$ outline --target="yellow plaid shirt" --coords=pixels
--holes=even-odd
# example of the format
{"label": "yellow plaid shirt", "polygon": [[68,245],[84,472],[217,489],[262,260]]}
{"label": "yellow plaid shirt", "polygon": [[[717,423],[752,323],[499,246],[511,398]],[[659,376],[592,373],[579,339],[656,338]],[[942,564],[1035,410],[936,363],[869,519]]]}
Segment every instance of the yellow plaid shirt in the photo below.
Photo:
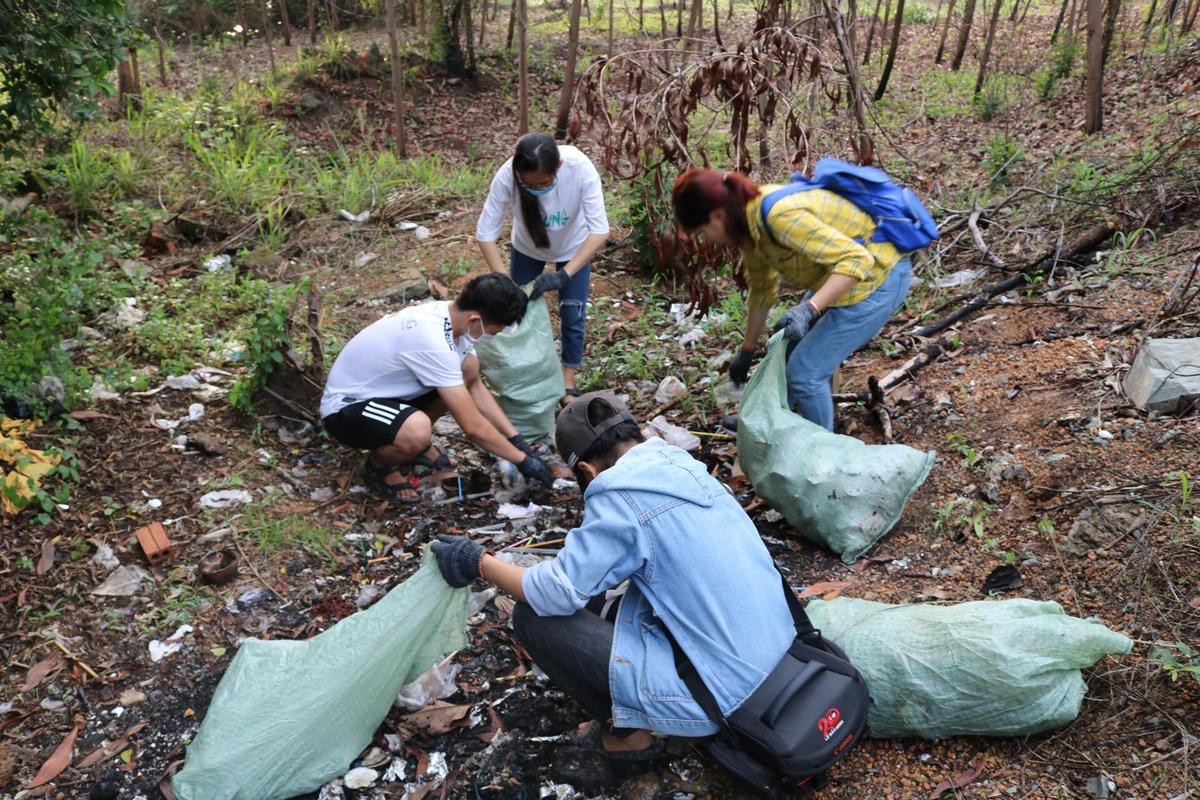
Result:
{"label": "yellow plaid shirt", "polygon": [[[781,278],[801,287],[816,291],[832,273],[856,277],[857,282],[851,290],[831,305],[837,306],[852,305],[866,298],[884,281],[901,256],[892,244],[870,242],[875,229],[874,221],[851,202],[828,190],[818,189],[800,191],[779,199],[769,210],[770,233],[764,228],[761,211],[763,199],[780,185],[760,186],[761,193],[747,204],[746,212],[753,245],[743,250],[743,271],[749,290],[749,307],[769,308],[775,304]],[[855,237],[861,237],[866,244],[855,242]]]}

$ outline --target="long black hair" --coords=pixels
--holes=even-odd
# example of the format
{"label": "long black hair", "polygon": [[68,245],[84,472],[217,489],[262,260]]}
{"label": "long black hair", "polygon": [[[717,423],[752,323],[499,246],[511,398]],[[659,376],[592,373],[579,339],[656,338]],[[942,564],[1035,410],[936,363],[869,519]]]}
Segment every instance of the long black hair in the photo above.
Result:
{"label": "long black hair", "polygon": [[539,248],[548,248],[550,244],[538,198],[521,189],[519,173],[538,172],[555,175],[560,163],[559,151],[553,137],[544,133],[528,133],[518,140],[512,162],[514,182],[518,194],[523,219],[533,241]]}

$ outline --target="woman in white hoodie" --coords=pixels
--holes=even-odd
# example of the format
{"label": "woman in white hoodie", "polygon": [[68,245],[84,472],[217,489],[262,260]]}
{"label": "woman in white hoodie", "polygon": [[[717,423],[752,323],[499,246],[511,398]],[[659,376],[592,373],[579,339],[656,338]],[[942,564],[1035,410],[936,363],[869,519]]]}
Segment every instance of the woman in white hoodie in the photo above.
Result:
{"label": "woman in white hoodie", "polygon": [[[590,283],[591,258],[605,246],[609,230],[599,173],[587,156],[571,145],[558,146],[547,133],[531,133],[519,138],[514,155],[496,173],[477,225],[476,238],[488,267],[495,272],[508,273],[518,285],[534,282],[531,300],[550,290],[558,293],[561,328],[563,378],[567,396],[579,396],[575,377],[583,358],[586,308]],[[506,271],[499,244],[503,221],[511,210],[513,218],[509,267]],[[555,271],[546,271],[547,262],[555,264]]]}

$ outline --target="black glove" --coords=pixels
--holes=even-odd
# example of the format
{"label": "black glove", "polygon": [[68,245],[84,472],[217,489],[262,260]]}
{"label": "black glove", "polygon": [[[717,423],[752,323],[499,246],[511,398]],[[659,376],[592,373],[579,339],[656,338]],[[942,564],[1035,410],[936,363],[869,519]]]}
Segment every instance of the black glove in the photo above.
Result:
{"label": "black glove", "polygon": [[529,480],[535,480],[539,481],[548,487],[552,485],[553,479],[549,468],[544,461],[531,454],[526,454],[525,459],[516,465],[519,472]]}
{"label": "black glove", "polygon": [[533,455],[533,449],[519,432],[507,438],[510,443],[519,450],[527,455]]}
{"label": "black glove", "polygon": [[448,584],[456,588],[468,586],[474,579],[480,576],[480,562],[485,550],[481,545],[461,536],[443,534],[438,536],[438,540],[431,545],[443,577]]}
{"label": "black glove", "polygon": [[529,301],[535,301],[547,291],[557,292],[566,286],[572,277],[563,269],[552,271],[544,271],[534,280],[532,290],[529,297]]}
{"label": "black glove", "polygon": [[755,360],[755,355],[754,351],[748,351],[741,348],[729,364],[729,375],[734,384],[740,385],[747,383],[750,368]]}
{"label": "black glove", "polygon": [[771,330],[775,332],[783,329],[785,338],[792,342],[799,341],[809,331],[814,320],[821,314],[808,299],[781,315]]}

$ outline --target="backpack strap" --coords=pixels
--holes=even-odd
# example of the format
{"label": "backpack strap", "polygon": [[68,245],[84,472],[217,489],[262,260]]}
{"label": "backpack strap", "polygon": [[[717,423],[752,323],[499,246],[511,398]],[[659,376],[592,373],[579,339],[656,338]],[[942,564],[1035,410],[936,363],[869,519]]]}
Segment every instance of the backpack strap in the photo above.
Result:
{"label": "backpack strap", "polygon": [[782,246],[771,230],[768,220],[769,212],[778,200],[800,191],[805,191],[817,187],[808,183],[806,177],[798,180],[796,179],[764,196],[761,206],[761,217],[763,226],[772,242],[778,246]]}

